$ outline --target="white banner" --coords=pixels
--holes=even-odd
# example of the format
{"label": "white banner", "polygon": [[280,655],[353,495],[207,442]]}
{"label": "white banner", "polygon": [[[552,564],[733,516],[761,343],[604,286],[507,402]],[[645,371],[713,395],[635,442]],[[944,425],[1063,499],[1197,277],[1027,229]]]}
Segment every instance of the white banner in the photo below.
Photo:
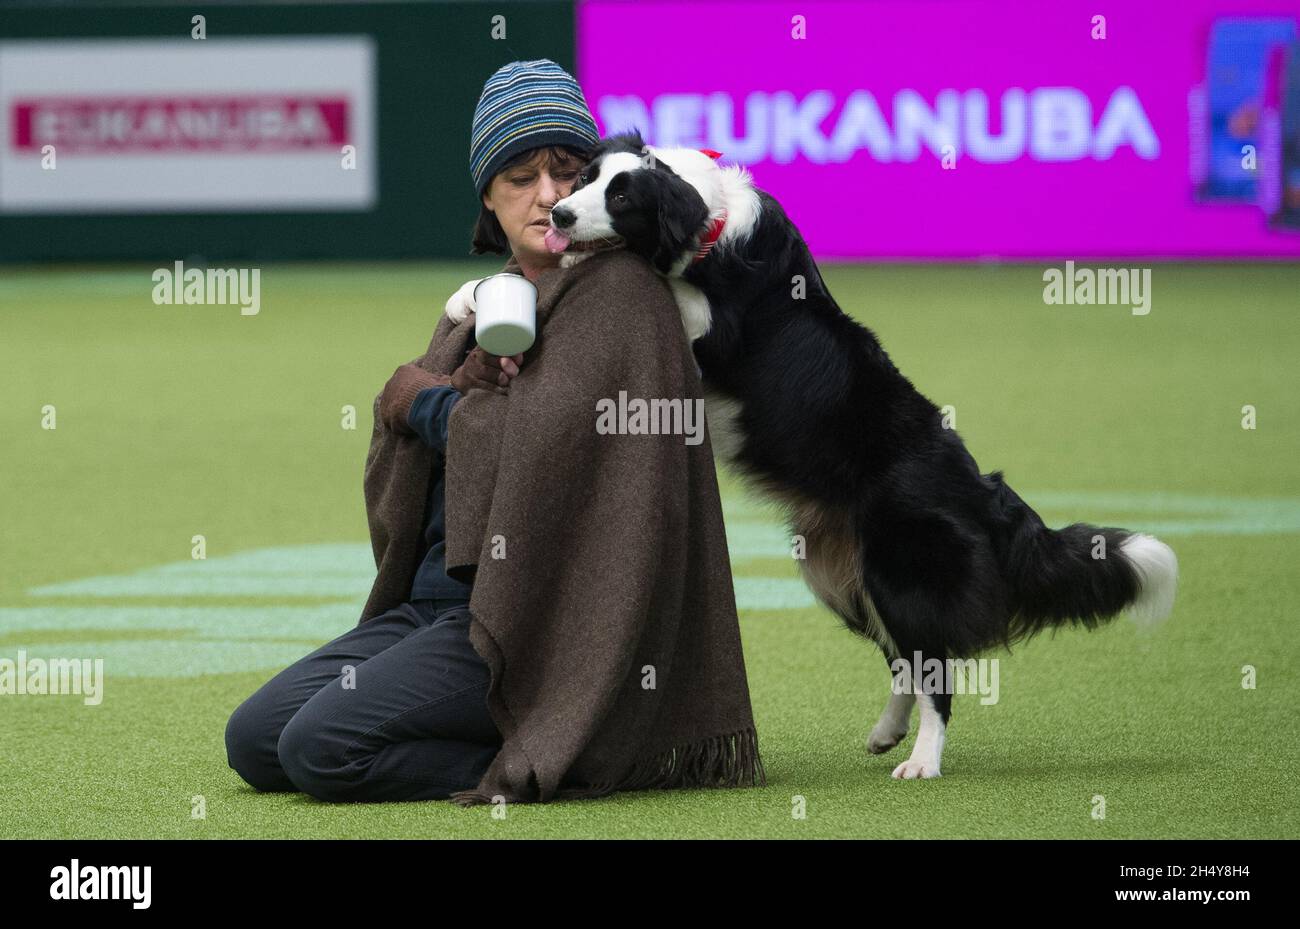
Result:
{"label": "white banner", "polygon": [[375,54],[369,35],[331,37],[0,41],[0,212],[14,214],[142,212],[264,212],[270,210],[359,211],[371,209],[377,200]]}

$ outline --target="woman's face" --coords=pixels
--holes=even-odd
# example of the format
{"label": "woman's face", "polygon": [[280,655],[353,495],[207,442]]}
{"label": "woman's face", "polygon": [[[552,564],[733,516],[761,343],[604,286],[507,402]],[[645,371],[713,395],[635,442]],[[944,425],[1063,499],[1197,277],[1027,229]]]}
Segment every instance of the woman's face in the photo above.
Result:
{"label": "woman's face", "polygon": [[516,260],[536,264],[557,264],[561,255],[551,253],[544,243],[551,207],[570,193],[581,169],[581,161],[561,149],[540,148],[526,161],[503,170],[494,175],[483,195],[484,206],[493,211],[507,238]]}

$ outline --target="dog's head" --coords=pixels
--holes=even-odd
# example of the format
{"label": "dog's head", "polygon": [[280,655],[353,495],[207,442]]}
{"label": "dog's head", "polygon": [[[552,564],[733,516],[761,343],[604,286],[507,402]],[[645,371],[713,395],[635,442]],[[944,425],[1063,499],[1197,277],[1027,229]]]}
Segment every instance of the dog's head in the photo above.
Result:
{"label": "dog's head", "polygon": [[571,194],[551,209],[551,227],[546,236],[547,247],[554,252],[619,244],[649,260],[662,274],[681,270],[694,252],[699,236],[707,227],[713,206],[722,195],[717,170],[711,155],[692,149],[660,149],[645,145],[638,131],[613,136],[598,143]]}

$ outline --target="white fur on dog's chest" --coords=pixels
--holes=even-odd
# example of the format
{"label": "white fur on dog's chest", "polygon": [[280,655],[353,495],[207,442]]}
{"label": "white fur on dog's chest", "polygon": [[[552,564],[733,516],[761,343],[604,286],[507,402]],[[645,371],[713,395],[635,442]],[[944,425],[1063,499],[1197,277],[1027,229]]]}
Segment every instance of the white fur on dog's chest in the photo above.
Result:
{"label": "white fur on dog's chest", "polygon": [[707,428],[715,457],[727,464],[734,462],[739,454],[744,442],[744,434],[740,424],[742,405],[740,401],[712,388],[705,383],[703,390]]}

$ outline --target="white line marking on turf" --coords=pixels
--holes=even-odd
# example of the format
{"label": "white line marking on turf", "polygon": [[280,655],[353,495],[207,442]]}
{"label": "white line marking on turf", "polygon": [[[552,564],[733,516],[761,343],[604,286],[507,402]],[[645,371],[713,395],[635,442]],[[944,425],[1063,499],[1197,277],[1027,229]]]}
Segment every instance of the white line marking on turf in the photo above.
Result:
{"label": "white line marking on turf", "polygon": [[[89,577],[30,588],[29,596],[40,598],[89,597],[123,598],[146,597],[199,602],[184,606],[69,605],[0,608],[0,632],[8,641],[1,654],[22,649],[33,655],[85,654],[104,658],[107,672],[116,676],[167,677],[281,668],[356,625],[375,573],[370,546],[364,542],[259,548],[199,561],[185,560],[122,574]],[[1300,533],[1300,500],[1293,498],[1245,498],[1174,493],[1054,492],[1022,492],[1022,496],[1055,526],[1079,519],[1163,535]],[[730,495],[722,502],[732,567],[764,562],[791,562],[791,539],[775,506],[751,497]],[[738,611],[750,613],[786,613],[818,606],[792,563],[787,576],[773,576],[758,567],[732,572]],[[202,600],[234,596],[279,600],[337,598],[335,603],[299,606],[247,606],[203,605]],[[95,640],[93,630],[120,632],[153,630],[171,637]],[[85,629],[85,642],[49,641],[42,633]]]}

